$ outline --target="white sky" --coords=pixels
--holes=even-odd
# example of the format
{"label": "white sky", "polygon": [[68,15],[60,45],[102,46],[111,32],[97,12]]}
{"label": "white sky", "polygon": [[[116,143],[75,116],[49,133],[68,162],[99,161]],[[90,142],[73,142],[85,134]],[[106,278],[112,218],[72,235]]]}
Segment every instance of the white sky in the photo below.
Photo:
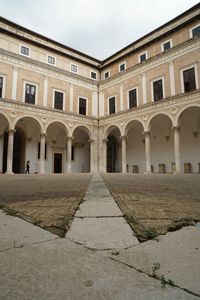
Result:
{"label": "white sky", "polygon": [[104,0],[11,0],[0,0],[0,12],[1,16],[39,33],[92,56],[99,59],[103,59],[113,54],[117,51],[156,28],[175,17],[199,2],[194,0]]}

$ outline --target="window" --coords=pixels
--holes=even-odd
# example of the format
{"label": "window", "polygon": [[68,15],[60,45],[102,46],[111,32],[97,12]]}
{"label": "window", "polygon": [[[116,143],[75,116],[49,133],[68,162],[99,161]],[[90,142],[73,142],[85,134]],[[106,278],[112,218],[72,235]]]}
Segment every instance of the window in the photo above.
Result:
{"label": "window", "polygon": [[116,112],[115,105],[115,97],[111,97],[110,99],[109,97],[109,114],[114,114]]}
{"label": "window", "polygon": [[0,98],[2,98],[3,94],[3,77],[0,77]]}
{"label": "window", "polygon": [[84,98],[79,98],[79,114],[84,115],[86,115],[86,99]]}
{"label": "window", "polygon": [[129,109],[134,108],[132,107],[137,107],[137,93],[136,89],[131,89],[133,90],[128,91],[129,99]]}
{"label": "window", "polygon": [[51,64],[55,65],[55,57],[49,56],[48,57],[48,63]]}
{"label": "window", "polygon": [[153,82],[153,94],[154,100],[155,102],[159,101],[163,99],[163,88],[162,79],[160,79],[158,80]]}
{"label": "window", "polygon": [[73,64],[71,64],[71,71],[75,73],[79,72],[78,71],[78,66]]}
{"label": "window", "polygon": [[105,79],[109,77],[110,76],[109,71],[107,71],[104,73],[104,77]]}
{"label": "window", "polygon": [[184,92],[189,92],[196,89],[195,75],[195,71],[194,67],[192,68],[191,68],[187,70],[183,71],[183,75],[184,87]]}
{"label": "window", "polygon": [[28,56],[29,56],[29,48],[24,46],[21,46],[21,54]]}
{"label": "window", "polygon": [[[43,158],[47,159],[47,143],[45,143],[45,157]],[[40,159],[40,143],[38,143],[38,159]]]}
{"label": "window", "polygon": [[91,78],[95,80],[97,79],[97,74],[95,72],[91,72]]}
{"label": "window", "polygon": [[196,27],[191,29],[191,38],[196,36],[200,35],[200,25],[196,26]]}
{"label": "window", "polygon": [[56,109],[63,110],[63,97],[64,99],[63,94],[62,92],[55,91],[54,98],[54,108]]}
{"label": "window", "polygon": [[172,47],[172,43],[171,40],[169,40],[162,43],[162,51],[165,51],[171,48]]}
{"label": "window", "polygon": [[35,104],[36,92],[36,87],[35,85],[27,84],[26,83],[25,90],[25,101],[26,103]]}
{"label": "window", "polygon": [[119,72],[123,72],[126,68],[126,64],[124,63],[123,63],[119,65]]}
{"label": "window", "polygon": [[140,54],[139,59],[140,64],[141,63],[145,61],[146,61],[147,57],[147,52]]}

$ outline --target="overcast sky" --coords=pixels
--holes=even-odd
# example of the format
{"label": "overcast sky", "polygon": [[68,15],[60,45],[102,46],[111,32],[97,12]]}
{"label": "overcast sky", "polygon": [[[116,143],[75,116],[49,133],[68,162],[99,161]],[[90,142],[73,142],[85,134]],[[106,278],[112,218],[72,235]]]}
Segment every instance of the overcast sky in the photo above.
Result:
{"label": "overcast sky", "polygon": [[7,0],[0,0],[0,12],[1,16],[39,33],[92,56],[99,59],[104,59],[139,38],[183,12],[199,2],[194,0],[100,0]]}

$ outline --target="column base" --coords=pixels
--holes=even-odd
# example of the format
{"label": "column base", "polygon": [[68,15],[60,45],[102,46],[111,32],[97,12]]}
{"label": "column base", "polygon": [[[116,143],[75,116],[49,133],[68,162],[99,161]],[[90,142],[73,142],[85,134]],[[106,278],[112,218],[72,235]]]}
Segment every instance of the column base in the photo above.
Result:
{"label": "column base", "polygon": [[5,174],[10,175],[14,174],[14,172],[10,171],[6,171]]}
{"label": "column base", "polygon": [[144,174],[149,174],[149,175],[153,174],[152,171],[145,171]]}

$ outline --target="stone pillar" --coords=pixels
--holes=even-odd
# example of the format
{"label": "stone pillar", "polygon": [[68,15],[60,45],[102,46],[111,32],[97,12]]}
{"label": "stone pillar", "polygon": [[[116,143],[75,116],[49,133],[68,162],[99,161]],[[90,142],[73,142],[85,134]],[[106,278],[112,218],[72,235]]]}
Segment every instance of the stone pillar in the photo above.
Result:
{"label": "stone pillar", "polygon": [[4,136],[2,135],[0,135],[0,175],[3,171],[3,144]]}
{"label": "stone pillar", "polygon": [[170,61],[169,64],[169,70],[170,82],[170,86],[171,96],[174,96],[175,94],[175,85],[174,70],[174,66],[173,61]]}
{"label": "stone pillar", "polygon": [[15,131],[16,130],[12,129],[8,131],[8,141],[7,158],[7,169],[6,173],[9,174],[13,174],[12,168],[13,162],[13,151],[14,139],[14,135]]}
{"label": "stone pillar", "polygon": [[41,137],[40,142],[40,169],[39,173],[41,174],[45,173],[45,141],[46,135],[45,133],[41,133],[40,136]]}
{"label": "stone pillar", "polygon": [[68,168],[67,169],[68,173],[71,173],[71,164],[72,148],[72,139],[73,139],[72,137],[68,137],[67,142],[67,164]]}
{"label": "stone pillar", "polygon": [[147,102],[146,86],[146,74],[144,73],[142,73],[142,88],[143,100],[143,104],[146,104]]}
{"label": "stone pillar", "polygon": [[102,156],[103,160],[103,172],[107,172],[107,139],[103,139],[103,158]]}
{"label": "stone pillar", "polygon": [[127,171],[127,169],[126,164],[127,166],[126,159],[126,136],[121,136],[122,146],[122,173],[126,173]]}
{"label": "stone pillar", "polygon": [[105,112],[104,114],[104,93],[101,91],[100,90],[99,97],[99,117],[104,116]]}
{"label": "stone pillar", "polygon": [[89,140],[90,146],[90,172],[94,172],[95,171],[94,164],[94,140],[92,139]]}
{"label": "stone pillar", "polygon": [[174,133],[174,145],[175,161],[175,167],[176,173],[180,173],[181,172],[181,168],[180,151],[180,128],[178,125],[177,127],[173,127]]}
{"label": "stone pillar", "polygon": [[97,91],[94,91],[92,94],[92,116],[94,117],[98,117],[98,95]]}
{"label": "stone pillar", "polygon": [[74,91],[73,84],[70,84],[70,107],[69,108],[70,112],[73,112],[73,97]]}
{"label": "stone pillar", "polygon": [[48,77],[46,76],[44,76],[44,84],[43,99],[43,105],[46,106],[48,105]]}
{"label": "stone pillar", "polygon": [[149,131],[145,132],[144,131],[145,139],[145,152],[146,168],[146,172],[144,173],[151,173],[151,167],[150,152],[150,136],[151,132]]}
{"label": "stone pillar", "polygon": [[13,66],[13,70],[12,85],[12,97],[11,95],[12,100],[16,100],[17,88],[17,84],[18,70],[17,66]]}
{"label": "stone pillar", "polygon": [[121,82],[120,87],[120,110],[121,112],[124,108],[123,97],[123,85]]}

